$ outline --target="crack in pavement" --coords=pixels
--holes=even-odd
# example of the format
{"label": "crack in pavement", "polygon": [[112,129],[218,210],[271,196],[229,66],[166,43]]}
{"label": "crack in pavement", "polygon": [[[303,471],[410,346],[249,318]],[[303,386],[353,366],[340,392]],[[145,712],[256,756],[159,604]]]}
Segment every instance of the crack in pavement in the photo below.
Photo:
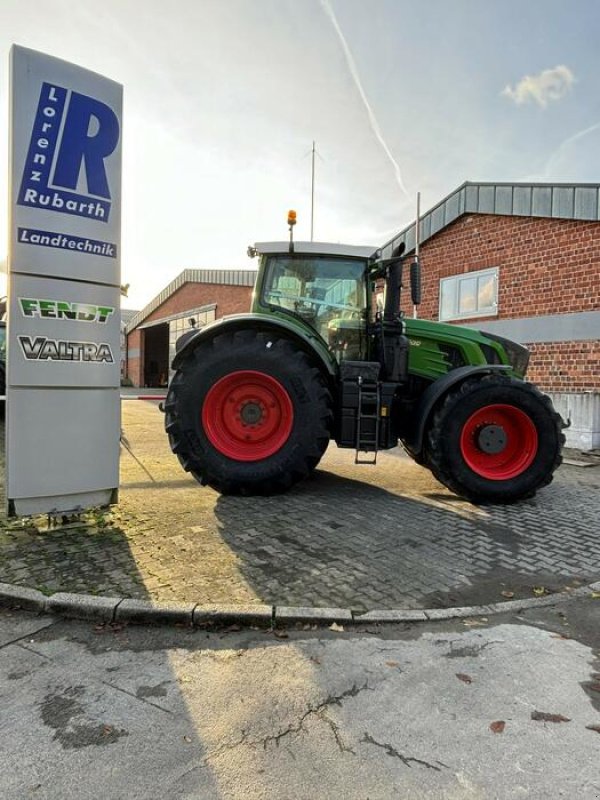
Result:
{"label": "crack in pavement", "polygon": [[450,652],[443,655],[447,658],[477,657],[486,648],[494,644],[503,644],[504,642],[500,640],[494,640],[481,644],[468,644],[460,646],[455,649],[453,645],[461,640],[453,640],[449,642],[450,644]]}
{"label": "crack in pavement", "polygon": [[20,642],[16,645],[22,649],[32,653],[36,655],[47,662],[51,662],[51,659],[42,653],[38,651],[33,648],[26,645]]}
{"label": "crack in pavement", "polygon": [[205,761],[218,757],[225,751],[232,750],[244,744],[254,747],[261,745],[265,751],[272,741],[279,747],[281,740],[293,734],[297,734],[304,730],[305,720],[313,714],[330,727],[340,751],[355,754],[353,750],[344,744],[337,726],[324,712],[327,707],[333,705],[341,706],[343,701],[350,697],[355,697],[364,690],[373,691],[375,690],[366,683],[360,687],[355,684],[349,689],[338,695],[328,695],[325,700],[314,707],[309,707],[296,725],[292,725],[276,734],[267,736],[256,740],[251,740],[247,731],[242,728],[240,740],[230,745],[224,746],[210,753],[205,757]]}
{"label": "crack in pavement", "polygon": [[279,747],[280,740],[291,734],[298,733],[304,728],[304,723],[307,718],[312,715],[317,715],[320,719],[324,709],[331,705],[342,706],[342,701],[349,697],[355,697],[361,692],[365,690],[373,691],[366,681],[363,686],[359,687],[355,684],[349,689],[339,695],[329,695],[324,701],[314,708],[309,708],[301,717],[299,723],[295,726],[291,726],[287,729],[275,735],[266,737],[258,743],[262,743],[264,749],[266,750],[269,743],[273,740]]}
{"label": "crack in pavement", "polygon": [[339,728],[331,718],[327,716],[325,712],[321,712],[318,716],[323,721],[327,723],[331,729],[339,749],[341,753],[347,752],[356,755],[355,751],[350,747],[344,744],[343,740],[340,733]]}
{"label": "crack in pavement", "polygon": [[50,627],[55,624],[53,621],[39,628],[34,631],[31,631],[25,634],[7,642],[0,644],[0,650],[5,648],[13,644],[19,643],[23,640],[33,636]]}
{"label": "crack in pavement", "polygon": [[441,767],[448,768],[448,765],[436,760],[436,763],[440,765],[439,767],[424,760],[413,757],[403,755],[391,745],[386,743],[381,743],[377,741],[366,732],[365,732],[361,741],[367,743],[372,744],[380,748],[384,749],[387,755],[397,758],[403,762],[406,766],[411,767],[411,762],[422,765],[429,769],[437,771],[441,771]]}

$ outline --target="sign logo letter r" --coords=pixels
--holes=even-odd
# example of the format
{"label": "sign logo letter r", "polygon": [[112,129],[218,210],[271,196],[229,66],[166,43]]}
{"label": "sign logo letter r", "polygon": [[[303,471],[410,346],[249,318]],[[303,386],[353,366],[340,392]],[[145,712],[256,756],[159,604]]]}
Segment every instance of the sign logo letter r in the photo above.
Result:
{"label": "sign logo letter r", "polygon": [[104,161],[116,148],[119,138],[119,123],[116,115],[109,106],[93,98],[73,91],[71,95],[54,173],[54,184],[76,191],[82,164],[84,163],[88,194],[110,199],[111,195],[106,175]]}

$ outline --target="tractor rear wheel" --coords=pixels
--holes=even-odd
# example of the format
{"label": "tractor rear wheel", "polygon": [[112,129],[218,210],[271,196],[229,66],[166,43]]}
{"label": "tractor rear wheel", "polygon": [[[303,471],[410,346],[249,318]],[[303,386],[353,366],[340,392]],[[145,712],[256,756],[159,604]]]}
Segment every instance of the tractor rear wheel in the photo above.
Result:
{"label": "tractor rear wheel", "polygon": [[476,503],[510,503],[533,496],[538,490],[552,481],[554,471],[561,463],[561,449],[564,442],[561,417],[555,412],[549,399],[532,385],[503,375],[493,374],[466,381],[448,394],[435,413],[428,433],[426,462],[437,479],[454,492]]}
{"label": "tractor rear wheel", "polygon": [[203,484],[207,484],[224,494],[271,494],[284,491],[309,474],[319,462],[329,442],[332,417],[332,398],[319,369],[311,364],[307,356],[290,341],[266,332],[250,330],[221,335],[198,346],[181,364],[170,385],[165,405],[165,424],[171,446],[184,468]]}

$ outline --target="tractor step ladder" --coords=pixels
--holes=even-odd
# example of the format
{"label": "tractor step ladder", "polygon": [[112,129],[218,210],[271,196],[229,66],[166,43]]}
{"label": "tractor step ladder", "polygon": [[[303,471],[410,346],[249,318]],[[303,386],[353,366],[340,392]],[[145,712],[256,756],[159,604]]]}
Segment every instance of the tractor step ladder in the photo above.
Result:
{"label": "tractor step ladder", "polygon": [[[365,382],[362,377],[358,377],[358,397],[355,464],[376,464],[379,445],[379,436],[381,405],[381,399],[380,386],[378,382]],[[360,458],[360,452],[367,453],[372,453],[372,458]],[[374,425],[366,425],[370,429],[365,431],[365,425],[366,421],[373,421]]]}

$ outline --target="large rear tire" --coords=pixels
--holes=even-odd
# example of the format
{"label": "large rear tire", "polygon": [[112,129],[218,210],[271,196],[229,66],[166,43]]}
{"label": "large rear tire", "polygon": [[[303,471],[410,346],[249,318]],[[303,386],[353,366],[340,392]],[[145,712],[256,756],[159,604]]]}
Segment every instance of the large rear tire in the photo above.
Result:
{"label": "large rear tire", "polygon": [[165,405],[165,424],[171,446],[182,464],[200,483],[209,485],[223,494],[272,494],[284,491],[307,476],[318,464],[329,442],[332,417],[332,398],[319,369],[290,341],[269,333],[250,330],[221,335],[199,345],[183,362],[171,382]]}
{"label": "large rear tire", "polygon": [[552,481],[554,472],[561,462],[561,449],[564,442],[561,416],[553,409],[550,399],[532,385],[503,375],[494,374],[468,380],[449,393],[435,413],[428,433],[426,462],[437,479],[454,492],[476,503],[511,503],[530,497]]}

